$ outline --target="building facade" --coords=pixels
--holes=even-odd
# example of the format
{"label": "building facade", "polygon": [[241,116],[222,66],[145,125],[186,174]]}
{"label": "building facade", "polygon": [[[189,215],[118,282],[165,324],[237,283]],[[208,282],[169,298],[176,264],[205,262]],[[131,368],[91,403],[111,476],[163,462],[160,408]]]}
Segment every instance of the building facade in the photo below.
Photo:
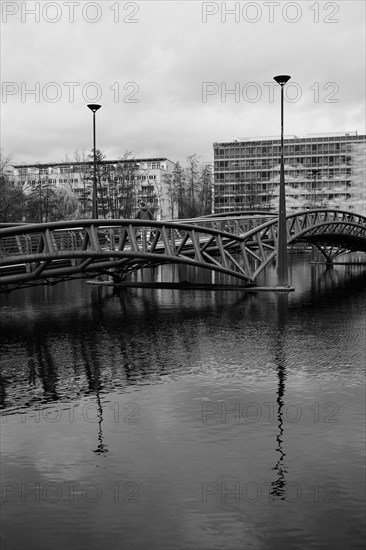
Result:
{"label": "building facade", "polygon": [[[284,150],[286,205],[288,211],[309,208],[324,207],[345,209],[366,215],[366,182],[365,178],[366,136],[352,132],[341,134],[331,134],[313,135],[303,138],[293,136],[284,138]],[[214,143],[214,208],[217,213],[246,209],[278,209],[281,145],[280,138],[243,138],[234,142]]]}
{"label": "building facade", "polygon": [[[147,202],[156,219],[169,219],[171,215],[171,209],[169,191],[165,176],[172,174],[175,164],[165,157],[152,158],[109,160],[103,160],[97,163],[98,213],[99,218],[131,217],[137,209],[139,200]],[[17,183],[22,183],[30,189],[35,186],[49,185],[57,187],[64,186],[78,198],[80,215],[87,217],[91,211],[93,180],[93,161],[74,162],[52,163],[20,164],[13,165],[12,180]]]}

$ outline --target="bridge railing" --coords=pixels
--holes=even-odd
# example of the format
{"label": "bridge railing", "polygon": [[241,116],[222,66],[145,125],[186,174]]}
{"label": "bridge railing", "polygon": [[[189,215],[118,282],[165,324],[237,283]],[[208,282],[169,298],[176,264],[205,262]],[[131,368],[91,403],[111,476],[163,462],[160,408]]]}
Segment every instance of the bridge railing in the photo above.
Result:
{"label": "bridge railing", "polygon": [[[85,242],[86,235],[100,248],[114,250],[122,238],[126,227],[130,228],[130,234],[135,233],[136,237],[142,233],[141,228],[148,226],[153,235],[155,229],[164,226],[165,236],[170,241],[184,237],[188,228],[195,226],[236,235],[254,235],[258,227],[264,228],[276,223],[277,217],[276,213],[250,212],[240,212],[229,217],[223,216],[208,216],[187,220],[177,220],[146,222],[139,220],[92,220],[53,222],[42,224],[19,224],[0,229],[0,257],[37,254],[43,251],[45,246],[49,251],[74,250],[80,250]],[[287,218],[288,233],[297,232],[302,228],[328,222],[348,222],[366,226],[366,220],[364,216],[347,211],[332,209],[315,209],[289,214]]]}
{"label": "bridge railing", "polygon": [[224,215],[206,216],[189,220],[185,220],[184,223],[191,223],[195,225],[214,229],[237,235],[241,235],[264,224],[266,222],[277,218],[277,215],[272,213],[261,213],[251,212],[249,213],[237,213],[227,217]]}
{"label": "bridge railing", "polygon": [[[3,273],[17,265],[23,264],[28,273],[51,268],[51,263],[67,259],[74,265],[86,263],[88,254],[90,258],[103,257],[103,261],[122,254],[138,257],[138,262],[149,261],[159,262],[158,255],[165,256],[165,260],[177,261],[184,254],[186,259],[189,255],[217,264],[213,257],[215,247],[223,265],[227,262],[234,264],[234,260],[230,255],[233,249],[239,250],[246,267],[252,259],[260,265],[255,273],[275,257],[277,238],[277,216],[273,213],[255,213],[251,212],[229,217],[220,216],[197,218],[190,220],[146,221],[129,219],[111,220],[83,220],[17,225],[0,229],[0,267]],[[333,244],[340,249],[347,244],[362,251],[366,240],[366,218],[360,214],[332,209],[312,209],[287,215],[287,234],[289,243],[298,240],[316,241],[321,244]],[[148,235],[153,242],[148,244]]]}
{"label": "bridge railing", "polygon": [[0,257],[20,255],[29,255],[43,252],[44,248],[44,237],[48,243],[48,249],[52,250],[76,250],[81,247],[85,231],[83,228],[78,229],[64,229],[47,232],[45,237],[44,231],[41,230],[30,233],[24,232],[20,234],[5,236],[0,239]]}
{"label": "bridge railing", "polygon": [[[137,251],[139,240],[153,239],[157,232],[161,243],[167,245],[184,239],[188,233],[192,232],[193,226],[199,232],[199,226],[191,223],[178,222],[149,221],[122,219],[120,220],[94,220],[51,222],[42,224],[32,224],[3,228],[0,232],[0,260],[4,261],[10,257],[14,259],[26,256],[38,255],[44,253],[55,253],[69,251],[80,251],[90,249],[91,244],[94,251],[116,250],[127,239],[131,246]],[[206,234],[221,231],[231,234],[235,228],[226,226],[223,230],[223,224],[208,222],[205,226],[200,226]]]}

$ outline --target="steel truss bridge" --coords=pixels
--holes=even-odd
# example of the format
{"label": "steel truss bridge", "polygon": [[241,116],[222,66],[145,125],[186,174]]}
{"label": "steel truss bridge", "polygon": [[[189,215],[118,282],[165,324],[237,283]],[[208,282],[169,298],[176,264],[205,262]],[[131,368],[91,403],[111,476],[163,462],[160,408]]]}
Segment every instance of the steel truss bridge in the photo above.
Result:
{"label": "steel truss bridge", "polygon": [[[68,221],[33,224],[2,225],[0,229],[0,292],[6,292],[39,284],[51,284],[75,278],[86,277],[91,278],[103,274],[111,276],[115,282],[123,282],[130,273],[148,267],[177,263],[199,267],[228,275],[240,280],[243,286],[254,286],[259,275],[276,257],[278,223],[277,214],[257,211],[208,216],[189,220],[167,221],[145,221],[128,219],[110,220],[88,220]],[[323,254],[327,263],[331,263],[338,255],[355,251],[366,251],[366,217],[346,211],[327,209],[313,209],[294,213],[287,216],[287,232],[288,246],[300,242],[315,245]]]}

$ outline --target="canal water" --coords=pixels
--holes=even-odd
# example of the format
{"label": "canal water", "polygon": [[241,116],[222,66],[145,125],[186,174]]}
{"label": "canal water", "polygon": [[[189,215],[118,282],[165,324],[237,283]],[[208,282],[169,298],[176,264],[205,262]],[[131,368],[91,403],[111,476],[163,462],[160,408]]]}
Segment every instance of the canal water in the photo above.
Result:
{"label": "canal water", "polygon": [[[2,550],[97,549],[157,550],[274,549],[362,549],[365,541],[365,369],[366,266],[334,266],[310,264],[308,255],[291,256],[290,277],[296,292],[286,294],[191,290],[96,288],[79,281],[15,292],[0,298],[1,352]],[[270,268],[261,283],[273,284],[276,272]],[[193,275],[177,267],[170,280]],[[209,272],[201,279],[212,283]]]}

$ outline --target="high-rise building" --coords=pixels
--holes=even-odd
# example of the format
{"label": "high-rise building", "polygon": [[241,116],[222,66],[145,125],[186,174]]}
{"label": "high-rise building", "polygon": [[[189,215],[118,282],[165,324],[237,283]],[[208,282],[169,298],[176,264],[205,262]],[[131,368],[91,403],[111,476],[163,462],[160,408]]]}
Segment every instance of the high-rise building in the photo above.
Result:
{"label": "high-rise building", "polygon": [[[366,215],[366,182],[365,178],[366,136],[353,132],[334,134],[313,134],[304,138],[284,136],[284,154],[286,197],[287,211],[323,206],[350,210]],[[278,207],[281,149],[280,138],[261,137],[240,139],[231,142],[214,143],[214,210],[218,213],[251,208],[269,209]]]}
{"label": "high-rise building", "polygon": [[[129,217],[137,210],[139,201],[144,200],[154,212],[156,219],[168,219],[171,215],[169,192],[165,175],[172,174],[175,164],[163,156],[157,158],[139,158],[116,160],[103,160],[97,163],[98,195],[98,214],[99,218],[112,217]],[[84,214],[91,210],[91,200],[93,181],[93,161],[75,161],[74,162],[21,164],[15,164],[12,179],[16,182],[23,182],[30,188],[44,184],[52,186],[67,186],[79,200],[80,212]],[[115,215],[110,211],[115,208]],[[111,196],[113,192],[113,201]]]}

